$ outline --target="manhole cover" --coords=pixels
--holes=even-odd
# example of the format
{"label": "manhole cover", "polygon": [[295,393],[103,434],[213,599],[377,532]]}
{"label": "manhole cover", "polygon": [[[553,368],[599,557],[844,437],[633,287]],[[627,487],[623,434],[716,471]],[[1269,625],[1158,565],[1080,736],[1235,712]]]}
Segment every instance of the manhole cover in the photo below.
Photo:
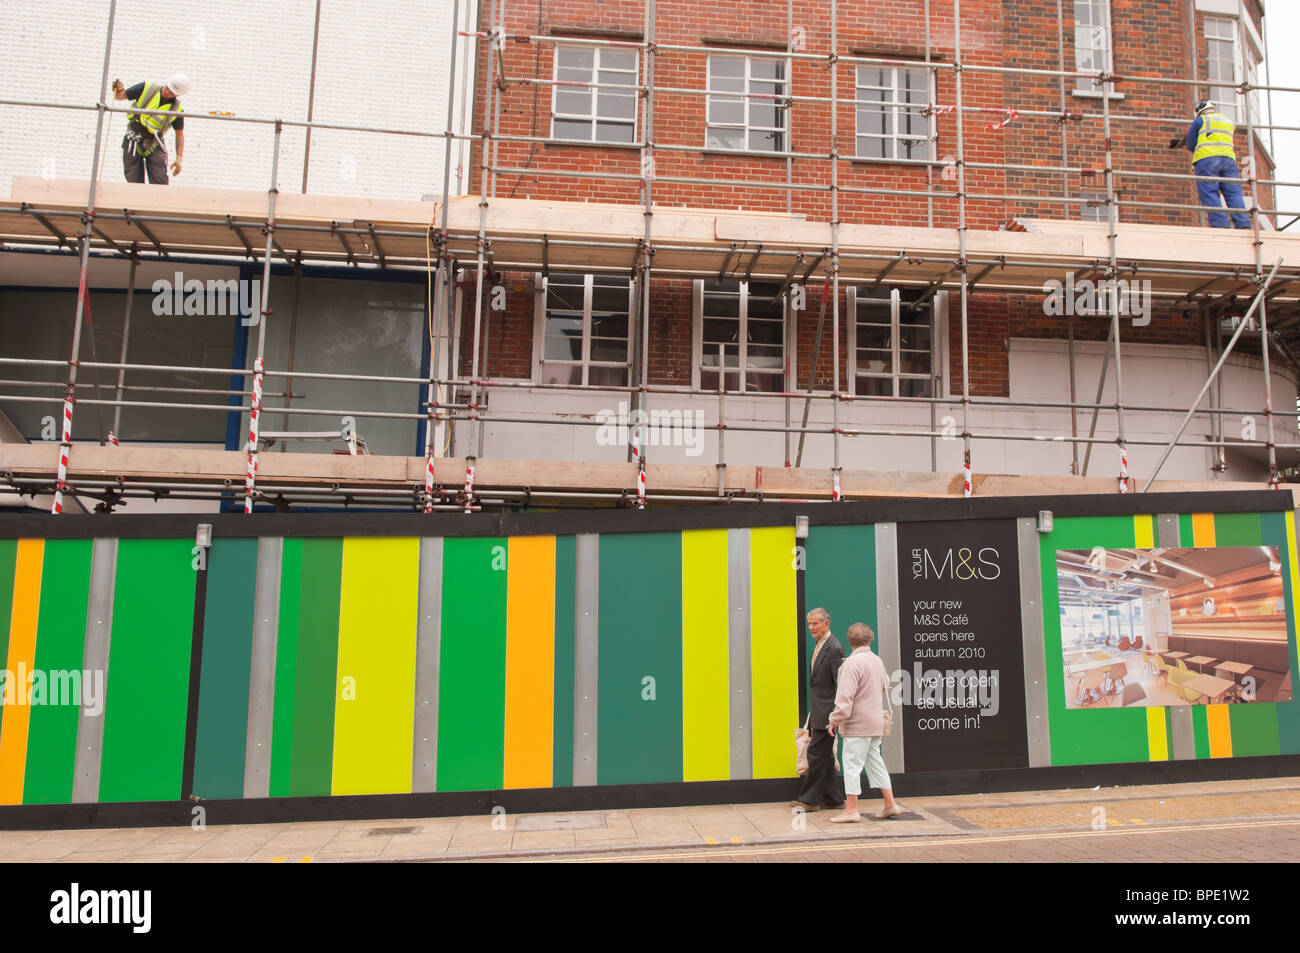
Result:
{"label": "manhole cover", "polygon": [[536,815],[524,817],[518,820],[515,826],[515,831],[538,831],[606,828],[606,822],[603,814],[569,814],[567,815]]}
{"label": "manhole cover", "polygon": [[381,827],[369,829],[364,832],[363,836],[386,836],[407,835],[417,833],[417,828],[413,826],[404,826],[402,827]]}

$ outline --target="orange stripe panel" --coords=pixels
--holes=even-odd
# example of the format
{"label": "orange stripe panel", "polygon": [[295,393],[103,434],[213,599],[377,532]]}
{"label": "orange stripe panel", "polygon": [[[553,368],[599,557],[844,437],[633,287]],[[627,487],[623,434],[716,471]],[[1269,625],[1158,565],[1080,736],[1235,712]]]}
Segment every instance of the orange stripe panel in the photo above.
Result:
{"label": "orange stripe panel", "polygon": [[1198,547],[1214,547],[1216,544],[1214,515],[1209,513],[1198,513],[1192,515],[1193,533],[1193,546]]}
{"label": "orange stripe panel", "polygon": [[542,788],[552,786],[553,762],[555,559],[555,537],[551,536],[509,538],[508,553],[504,780],[504,788]]}
{"label": "orange stripe panel", "polygon": [[1225,704],[1206,705],[1206,714],[1209,738],[1210,756],[1214,758],[1232,756],[1232,745],[1229,706]]}
{"label": "orange stripe panel", "polygon": [[27,704],[27,677],[34,671],[37,629],[42,575],[44,539],[20,539],[17,547],[6,676],[5,697],[12,697],[15,703],[12,707],[6,706],[5,716],[0,723],[0,804],[21,804],[22,800],[31,708]]}

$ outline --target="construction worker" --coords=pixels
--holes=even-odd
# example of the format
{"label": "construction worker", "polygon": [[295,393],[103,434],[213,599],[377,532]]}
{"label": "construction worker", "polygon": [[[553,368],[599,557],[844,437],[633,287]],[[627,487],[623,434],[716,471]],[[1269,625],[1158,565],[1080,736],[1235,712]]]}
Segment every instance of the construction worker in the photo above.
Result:
{"label": "construction worker", "polygon": [[[1240,172],[1235,160],[1234,143],[1235,124],[1216,110],[1216,105],[1210,101],[1202,101],[1196,106],[1195,117],[1184,139],[1175,138],[1170,144],[1170,148],[1184,147],[1193,154],[1193,171],[1197,176],[1210,177],[1211,181],[1199,181],[1197,185],[1201,205],[1216,210],[1208,213],[1209,226],[1219,228],[1229,228],[1228,215],[1222,211],[1221,195],[1229,209],[1245,209],[1240,181],[1213,181],[1214,177],[1240,180]],[[1251,229],[1251,220],[1248,214],[1232,213],[1232,225],[1239,229]]]}
{"label": "construction worker", "polygon": [[188,93],[191,84],[183,73],[174,73],[162,84],[143,82],[126,89],[119,79],[113,85],[115,99],[121,101],[130,100],[134,108],[166,111],[172,115],[144,114],[130,114],[127,132],[123,140],[123,166],[127,182],[144,183],[147,175],[149,183],[169,184],[166,148],[162,139],[169,127],[175,129],[176,157],[170,168],[173,175],[180,175],[184,145],[182,106],[178,97]]}

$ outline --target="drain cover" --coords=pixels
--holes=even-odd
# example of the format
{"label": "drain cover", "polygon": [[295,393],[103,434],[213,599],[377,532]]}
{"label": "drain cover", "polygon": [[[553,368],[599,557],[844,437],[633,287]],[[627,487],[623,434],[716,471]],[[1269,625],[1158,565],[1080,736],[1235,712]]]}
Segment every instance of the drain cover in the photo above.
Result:
{"label": "drain cover", "polygon": [[603,814],[552,814],[527,816],[518,820],[515,826],[516,831],[538,831],[606,828],[606,822]]}
{"label": "drain cover", "polygon": [[385,827],[373,828],[366,830],[362,836],[384,836],[407,835],[417,833],[417,828],[413,826],[405,826],[403,827]]}

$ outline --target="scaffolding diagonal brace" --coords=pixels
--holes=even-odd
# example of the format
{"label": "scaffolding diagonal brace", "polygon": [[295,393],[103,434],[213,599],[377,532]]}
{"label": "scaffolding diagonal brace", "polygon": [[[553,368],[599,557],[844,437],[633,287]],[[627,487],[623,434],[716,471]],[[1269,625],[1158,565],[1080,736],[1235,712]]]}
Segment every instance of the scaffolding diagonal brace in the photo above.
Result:
{"label": "scaffolding diagonal brace", "polygon": [[144,223],[137,218],[133,218],[129,209],[123,209],[124,219],[128,226],[134,225],[152,244],[157,251],[164,257],[169,257],[169,254],[159,241],[152,233]]}
{"label": "scaffolding diagonal brace", "polygon": [[27,202],[21,203],[21,212],[24,214],[30,214],[57,239],[60,245],[69,244],[69,239],[53,226],[47,217],[40,213],[35,211]]}
{"label": "scaffolding diagonal brace", "polygon": [[346,237],[339,229],[339,223],[336,221],[332,221],[330,227],[330,232],[340,244],[343,249],[348,264],[355,266],[357,264],[352,251]]}
{"label": "scaffolding diagonal brace", "polygon": [[227,226],[232,230],[239,239],[245,249],[246,257],[254,260],[255,254],[239,223],[235,222],[233,216],[228,214],[226,217]]}

